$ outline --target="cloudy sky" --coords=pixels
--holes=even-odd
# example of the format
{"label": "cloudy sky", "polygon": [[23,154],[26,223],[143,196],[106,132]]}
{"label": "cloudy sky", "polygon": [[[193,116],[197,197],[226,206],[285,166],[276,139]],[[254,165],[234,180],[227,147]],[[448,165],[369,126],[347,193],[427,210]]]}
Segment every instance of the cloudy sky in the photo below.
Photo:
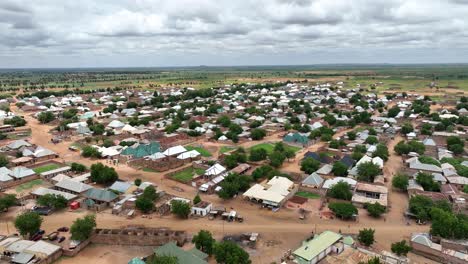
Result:
{"label": "cloudy sky", "polygon": [[0,0],[0,68],[43,67],[87,67],[240,65],[355,63],[468,63],[468,0],[242,0],[78,0]]}

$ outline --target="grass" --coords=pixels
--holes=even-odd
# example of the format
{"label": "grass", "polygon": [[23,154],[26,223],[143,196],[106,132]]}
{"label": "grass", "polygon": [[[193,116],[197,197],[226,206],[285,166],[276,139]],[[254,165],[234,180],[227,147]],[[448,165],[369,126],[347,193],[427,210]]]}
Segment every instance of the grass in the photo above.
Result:
{"label": "grass", "polygon": [[229,146],[221,146],[220,151],[220,153],[225,153],[233,150],[237,148]]}
{"label": "grass", "polygon": [[143,168],[142,170],[146,172],[159,172],[155,170],[150,168]]}
{"label": "grass", "polygon": [[306,198],[311,199],[319,199],[320,197],[320,195],[313,193],[305,191],[298,191],[295,195],[297,196]]}
{"label": "grass", "polygon": [[36,185],[40,185],[44,182],[42,181],[44,180],[38,179],[31,181],[20,185],[15,188],[16,192],[21,192],[25,190],[31,189],[31,188]]}
{"label": "grass", "polygon": [[[274,144],[270,143],[262,143],[251,147],[250,150],[259,149],[263,148],[264,149],[266,150],[268,154],[271,154],[274,150]],[[295,152],[296,152],[302,149],[300,147],[292,146],[284,144],[285,148],[285,149],[289,149]]]}
{"label": "grass", "polygon": [[49,171],[62,167],[60,165],[54,164],[48,164],[43,166],[38,167],[31,169],[37,174],[38,174]]}
{"label": "grass", "polygon": [[204,174],[205,170],[197,168],[189,167],[171,176],[173,179],[181,181],[185,183],[190,182],[193,178],[195,174],[200,175]]}
{"label": "grass", "polygon": [[202,147],[192,146],[186,146],[185,148],[189,151],[194,150],[198,151],[203,157],[211,157],[212,155],[209,151]]}

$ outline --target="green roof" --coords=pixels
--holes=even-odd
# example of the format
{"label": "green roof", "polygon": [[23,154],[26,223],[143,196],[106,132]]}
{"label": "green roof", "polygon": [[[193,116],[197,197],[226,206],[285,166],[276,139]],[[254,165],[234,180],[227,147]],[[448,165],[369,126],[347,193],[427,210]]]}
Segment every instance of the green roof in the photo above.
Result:
{"label": "green roof", "polygon": [[298,133],[289,133],[282,139],[286,142],[294,143],[307,144],[309,141],[308,137],[305,135]]}
{"label": "green roof", "polygon": [[203,260],[208,258],[209,255],[201,251],[194,247],[195,248],[191,248],[193,249],[186,251],[194,255]]}
{"label": "green roof", "polygon": [[193,253],[193,250],[187,251],[185,251],[179,247],[173,242],[171,242],[159,247],[154,250],[154,253],[159,256],[172,256],[177,257],[178,261],[178,264],[207,264],[207,262],[199,257],[198,254],[200,253]]}
{"label": "green roof", "polygon": [[138,258],[134,258],[132,259],[127,263],[130,264],[145,264],[145,262]]}
{"label": "green roof", "polygon": [[350,246],[354,244],[354,240],[351,236],[347,236],[343,238],[343,243]]}
{"label": "green roof", "polygon": [[317,256],[322,252],[342,238],[340,234],[330,231],[325,231],[318,235],[313,239],[309,241],[304,241],[302,246],[294,251],[293,254],[300,259],[297,259],[301,264],[304,260],[308,262]]}
{"label": "green roof", "polygon": [[136,147],[128,147],[122,151],[121,155],[130,155],[134,157],[135,158],[139,158],[151,155],[155,153],[160,152],[161,148],[159,142],[152,142],[148,144],[140,144]]}
{"label": "green roof", "polygon": [[116,199],[117,197],[118,196],[114,193],[110,191],[93,188],[92,188],[87,191],[86,190],[85,196],[89,198],[90,199],[99,201],[110,202]]}

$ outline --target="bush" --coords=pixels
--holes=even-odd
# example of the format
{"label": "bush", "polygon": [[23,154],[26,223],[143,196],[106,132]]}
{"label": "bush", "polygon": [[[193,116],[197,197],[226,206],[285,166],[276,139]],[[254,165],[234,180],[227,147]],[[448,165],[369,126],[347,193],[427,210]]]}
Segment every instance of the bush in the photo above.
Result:
{"label": "bush", "polygon": [[330,203],[328,207],[329,207],[329,209],[333,211],[337,217],[339,217],[343,219],[351,219],[353,216],[358,214],[358,212],[357,208],[353,205],[349,203],[343,203],[337,202],[335,203]]}
{"label": "bush", "polygon": [[49,123],[50,122],[54,120],[55,120],[55,115],[51,112],[41,112],[38,116],[38,120],[43,124]]}
{"label": "bush", "polygon": [[4,119],[4,124],[9,124],[15,127],[20,127],[26,125],[27,121],[22,118],[18,116],[15,116],[10,119]]}
{"label": "bush", "polygon": [[0,154],[0,167],[6,167],[9,163],[9,161],[6,155],[2,154]]}
{"label": "bush", "polygon": [[422,156],[418,157],[418,160],[422,163],[435,165],[439,167],[441,166],[440,162],[431,157],[427,156]]}
{"label": "bush", "polygon": [[79,163],[73,162],[71,165],[71,170],[74,172],[85,172],[87,169],[88,168],[84,165]]}
{"label": "bush", "polygon": [[328,196],[333,198],[345,200],[351,200],[353,194],[352,193],[350,189],[351,189],[351,186],[347,183],[343,181],[341,181],[337,183],[330,188],[327,193]]}

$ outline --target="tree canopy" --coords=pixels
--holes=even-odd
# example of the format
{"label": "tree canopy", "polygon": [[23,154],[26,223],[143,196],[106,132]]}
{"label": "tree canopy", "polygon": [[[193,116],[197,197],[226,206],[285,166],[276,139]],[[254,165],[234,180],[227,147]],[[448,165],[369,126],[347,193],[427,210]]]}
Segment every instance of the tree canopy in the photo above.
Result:
{"label": "tree canopy", "polygon": [[192,239],[192,243],[194,243],[196,248],[209,255],[212,255],[214,247],[216,242],[214,238],[212,236],[211,232],[210,232],[206,230],[200,230]]}
{"label": "tree canopy", "polygon": [[90,166],[91,173],[91,180],[98,183],[103,184],[109,184],[114,182],[118,179],[118,175],[114,168],[104,165],[101,163],[97,163]]}
{"label": "tree canopy", "polygon": [[251,260],[249,258],[249,254],[235,243],[228,241],[222,241],[224,242],[217,243],[214,248],[214,253],[217,263],[230,264],[251,264]]}
{"label": "tree canopy", "polygon": [[320,162],[315,159],[308,157],[301,162],[301,170],[308,174],[310,174],[318,170],[320,166]]}
{"label": "tree canopy", "polygon": [[86,215],[85,217],[81,218],[77,218],[73,223],[70,229],[71,237],[71,239],[81,241],[88,239],[91,235],[96,225],[95,214],[90,214],[92,215]]}
{"label": "tree canopy", "polygon": [[37,232],[40,228],[43,220],[41,216],[38,214],[34,212],[24,212],[16,217],[15,220],[14,224],[16,228],[23,237],[29,237],[29,238]]}
{"label": "tree canopy", "polygon": [[191,211],[191,207],[189,203],[183,201],[177,200],[172,200],[171,203],[171,212],[178,216],[180,218],[187,219]]}
{"label": "tree canopy", "polygon": [[357,238],[360,243],[366,246],[369,246],[373,244],[375,240],[374,237],[375,230],[370,228],[365,228],[361,230],[360,230]]}
{"label": "tree canopy", "polygon": [[353,205],[349,203],[345,203],[338,202],[334,203],[330,203],[328,207],[331,210],[335,213],[335,215],[343,219],[349,219],[353,218],[353,216],[358,214],[358,212],[357,208]]}
{"label": "tree canopy", "polygon": [[358,165],[358,178],[360,181],[373,182],[375,177],[381,173],[381,171],[378,165],[373,163],[374,162],[368,161],[370,162],[365,162]]}
{"label": "tree canopy", "polygon": [[337,183],[330,188],[327,193],[328,196],[333,198],[345,200],[351,200],[353,194],[352,193],[350,189],[351,189],[351,186],[347,183],[343,181],[341,181]]}

